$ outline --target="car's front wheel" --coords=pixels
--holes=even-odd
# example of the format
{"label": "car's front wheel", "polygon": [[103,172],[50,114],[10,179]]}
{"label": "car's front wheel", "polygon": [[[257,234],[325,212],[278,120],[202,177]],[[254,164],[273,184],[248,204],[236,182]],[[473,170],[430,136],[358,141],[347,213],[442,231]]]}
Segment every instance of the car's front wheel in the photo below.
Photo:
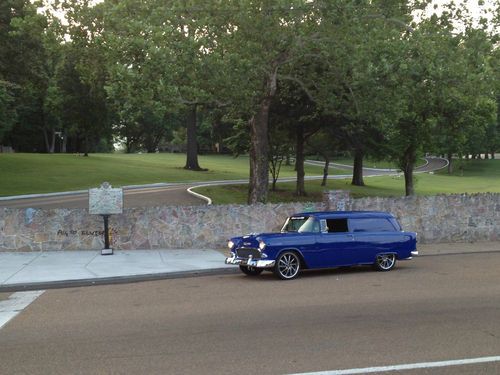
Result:
{"label": "car's front wheel", "polygon": [[263,269],[250,266],[244,266],[240,265],[240,270],[245,274],[249,276],[255,276],[260,275],[263,271]]}
{"label": "car's front wheel", "polygon": [[381,271],[388,271],[395,267],[396,261],[396,255],[394,254],[378,254],[374,265],[376,270]]}
{"label": "car's front wheel", "polygon": [[289,280],[294,278],[298,275],[301,268],[301,262],[299,257],[296,253],[292,252],[285,252],[280,255],[276,261],[274,271],[275,275],[284,280]]}

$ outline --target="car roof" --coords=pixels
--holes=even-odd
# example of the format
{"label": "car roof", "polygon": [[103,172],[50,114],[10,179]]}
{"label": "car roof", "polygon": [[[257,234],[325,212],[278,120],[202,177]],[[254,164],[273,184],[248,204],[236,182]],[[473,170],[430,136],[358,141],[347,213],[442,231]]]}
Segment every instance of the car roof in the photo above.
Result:
{"label": "car roof", "polygon": [[362,217],[367,218],[373,217],[374,218],[393,218],[394,216],[388,212],[376,211],[319,211],[317,212],[307,212],[297,213],[290,216],[314,216],[320,219],[331,218],[336,218],[334,217],[343,218],[350,218],[354,217],[358,218]]}

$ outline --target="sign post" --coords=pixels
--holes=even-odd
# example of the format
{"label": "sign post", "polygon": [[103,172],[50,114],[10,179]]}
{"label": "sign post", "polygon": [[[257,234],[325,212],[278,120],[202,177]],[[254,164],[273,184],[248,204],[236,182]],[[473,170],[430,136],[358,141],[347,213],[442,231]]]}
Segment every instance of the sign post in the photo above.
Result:
{"label": "sign post", "polygon": [[112,188],[108,182],[103,182],[99,188],[89,189],[89,213],[103,216],[104,226],[104,249],[101,250],[101,255],[112,255],[114,250],[110,247],[109,230],[109,217],[113,214],[121,214],[123,211],[123,189],[119,188]]}

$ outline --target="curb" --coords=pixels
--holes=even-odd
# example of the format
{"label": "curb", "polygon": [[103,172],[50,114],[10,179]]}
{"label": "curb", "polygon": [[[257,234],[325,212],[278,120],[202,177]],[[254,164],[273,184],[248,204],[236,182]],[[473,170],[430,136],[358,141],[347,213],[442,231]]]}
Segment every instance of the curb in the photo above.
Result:
{"label": "curb", "polygon": [[206,201],[208,206],[212,205],[212,199],[199,193],[193,191],[192,189],[202,187],[214,186],[209,184],[205,184],[203,185],[198,185],[188,188],[186,191],[193,196],[201,199]]}
{"label": "curb", "polygon": [[38,290],[82,287],[104,285],[109,285],[133,283],[160,280],[184,278],[209,276],[216,275],[235,274],[240,271],[236,268],[215,268],[213,269],[197,270],[173,272],[149,274],[126,276],[119,276],[96,278],[73,280],[64,280],[43,282],[23,283],[0,286],[0,293]]}

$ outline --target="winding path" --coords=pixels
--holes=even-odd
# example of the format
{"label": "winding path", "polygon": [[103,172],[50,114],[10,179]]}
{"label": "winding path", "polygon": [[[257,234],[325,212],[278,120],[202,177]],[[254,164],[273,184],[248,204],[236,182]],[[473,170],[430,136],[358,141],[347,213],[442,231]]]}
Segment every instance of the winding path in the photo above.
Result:
{"label": "winding path", "polygon": [[[212,186],[246,184],[248,180],[233,180],[185,183],[164,183],[148,185],[124,187],[124,208],[138,207],[192,205],[201,205],[211,203],[210,198],[198,194],[192,189],[203,186]],[[88,190],[81,191],[46,194],[38,194],[23,196],[17,196],[0,198],[0,207],[21,208],[88,208]],[[447,159],[428,157],[424,165],[415,169],[416,173],[430,172],[444,168],[448,165]],[[397,169],[383,169],[363,168],[364,177],[401,174]],[[350,178],[352,173],[352,166],[332,163],[329,168],[342,169],[349,173],[342,175],[331,175],[328,179],[341,179]],[[289,178],[280,178],[278,182],[289,182],[296,181],[295,177]],[[306,176],[306,180],[320,180],[323,176]],[[321,162],[309,160],[305,162],[312,165],[325,165]]]}

